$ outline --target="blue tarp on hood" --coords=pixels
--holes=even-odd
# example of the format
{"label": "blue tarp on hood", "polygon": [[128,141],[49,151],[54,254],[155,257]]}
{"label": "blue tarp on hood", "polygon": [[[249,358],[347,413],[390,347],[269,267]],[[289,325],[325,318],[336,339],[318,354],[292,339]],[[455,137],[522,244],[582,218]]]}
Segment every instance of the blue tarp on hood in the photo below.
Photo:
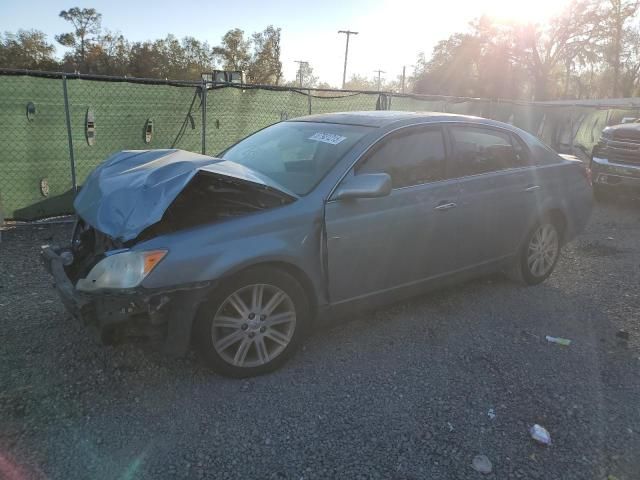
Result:
{"label": "blue tarp on hood", "polygon": [[74,202],[74,210],[84,221],[101,232],[115,239],[125,241],[135,238],[146,228],[160,221],[164,213],[178,195],[200,170],[258,185],[280,191],[290,196],[295,196],[270,179],[239,164],[212,157],[175,149],[165,150],[133,150],[116,153],[96,168],[88,177]]}

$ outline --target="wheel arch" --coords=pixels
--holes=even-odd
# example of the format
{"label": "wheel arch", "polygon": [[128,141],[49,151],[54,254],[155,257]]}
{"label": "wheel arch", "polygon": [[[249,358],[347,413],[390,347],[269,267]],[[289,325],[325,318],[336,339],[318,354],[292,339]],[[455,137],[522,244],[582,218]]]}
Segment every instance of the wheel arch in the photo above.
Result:
{"label": "wheel arch", "polygon": [[565,213],[562,209],[558,208],[551,208],[544,213],[543,218],[547,217],[558,227],[562,242],[564,242],[565,236],[567,229],[568,225],[568,221]]}
{"label": "wheel arch", "polygon": [[280,270],[292,276],[301,286],[309,304],[309,309],[312,317],[315,317],[318,307],[318,300],[315,288],[313,282],[307,273],[300,267],[292,263],[280,260],[268,260],[264,261],[253,263],[233,272],[231,275],[236,275],[257,268],[272,268]]}

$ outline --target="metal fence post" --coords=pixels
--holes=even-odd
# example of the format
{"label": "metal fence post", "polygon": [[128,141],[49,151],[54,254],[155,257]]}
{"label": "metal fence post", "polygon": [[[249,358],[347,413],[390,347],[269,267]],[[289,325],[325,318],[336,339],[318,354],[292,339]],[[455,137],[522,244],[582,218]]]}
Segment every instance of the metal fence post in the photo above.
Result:
{"label": "metal fence post", "polygon": [[202,127],[201,139],[202,143],[201,148],[203,155],[206,155],[206,137],[207,115],[207,80],[203,78],[201,86],[201,101],[202,109],[201,107],[202,115]]}
{"label": "metal fence post", "polygon": [[4,213],[2,203],[2,196],[0,193],[0,244],[2,241],[2,232],[4,225]]}
{"label": "metal fence post", "polygon": [[67,83],[67,79],[66,74],[62,76],[63,89],[63,93],[65,112],[67,132],[68,142],[70,161],[70,167],[72,188],[74,192],[77,192],[76,165],[74,154],[73,142],[71,124],[70,111],[68,98]]}
{"label": "metal fence post", "polygon": [[308,89],[308,114],[311,115],[312,113],[312,100],[311,91],[312,90]]}

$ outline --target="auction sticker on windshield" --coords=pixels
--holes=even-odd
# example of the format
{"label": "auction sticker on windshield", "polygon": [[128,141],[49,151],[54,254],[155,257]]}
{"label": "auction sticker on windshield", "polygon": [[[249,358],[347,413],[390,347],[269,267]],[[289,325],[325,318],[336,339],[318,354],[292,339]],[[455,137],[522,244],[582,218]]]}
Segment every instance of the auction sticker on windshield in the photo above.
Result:
{"label": "auction sticker on windshield", "polygon": [[309,140],[313,140],[334,145],[336,145],[340,143],[346,139],[346,137],[335,134],[328,133],[322,132],[318,132],[309,137]]}

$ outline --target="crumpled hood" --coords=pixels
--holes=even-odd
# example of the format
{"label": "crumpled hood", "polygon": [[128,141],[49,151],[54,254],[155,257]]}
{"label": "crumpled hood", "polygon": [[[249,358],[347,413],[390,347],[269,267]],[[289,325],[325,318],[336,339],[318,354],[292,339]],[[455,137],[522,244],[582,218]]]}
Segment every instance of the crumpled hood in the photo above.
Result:
{"label": "crumpled hood", "polygon": [[279,191],[289,197],[295,198],[295,195],[267,177],[236,163],[212,157],[176,149],[163,150],[136,150],[122,151],[111,156],[90,174],[74,201],[74,208],[77,214],[91,226],[114,239],[125,241],[135,238],[146,228],[160,221],[164,213],[178,195],[199,171],[205,171],[219,176],[231,178],[263,188],[267,188]]}

